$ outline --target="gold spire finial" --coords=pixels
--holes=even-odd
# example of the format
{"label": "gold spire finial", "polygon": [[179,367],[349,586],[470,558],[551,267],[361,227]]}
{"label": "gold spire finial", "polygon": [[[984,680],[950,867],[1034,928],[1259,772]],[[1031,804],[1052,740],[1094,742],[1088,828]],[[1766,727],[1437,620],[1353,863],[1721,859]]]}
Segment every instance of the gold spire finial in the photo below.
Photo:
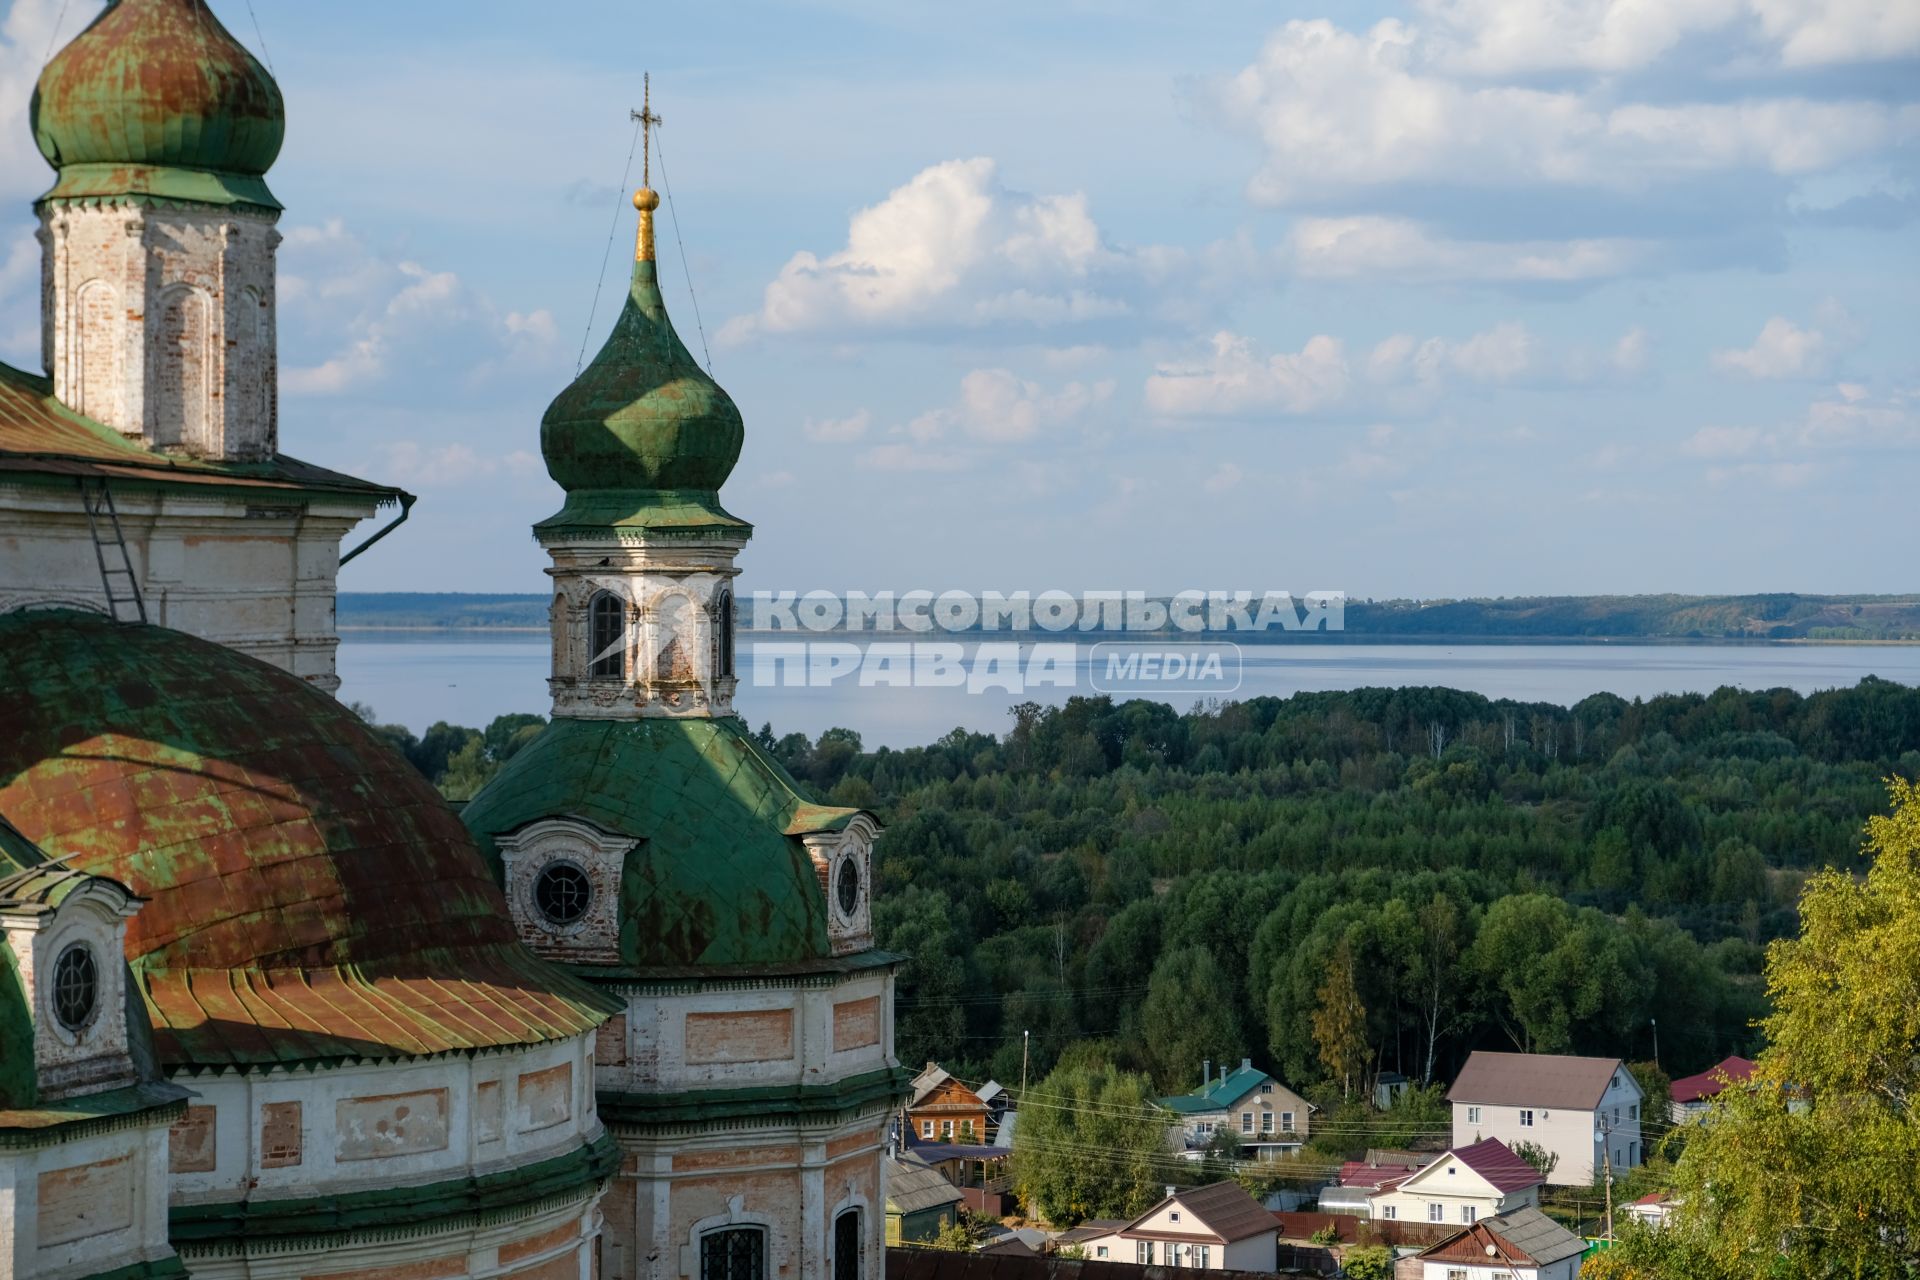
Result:
{"label": "gold spire finial", "polygon": [[646,73],[643,80],[643,109],[639,112],[630,112],[630,117],[640,125],[643,135],[643,184],[633,197],[633,202],[639,213],[636,247],[636,261],[653,261],[655,257],[653,226],[653,212],[659,207],[660,197],[650,188],[650,143],[652,129],[662,123],[662,118],[650,110],[650,73]]}

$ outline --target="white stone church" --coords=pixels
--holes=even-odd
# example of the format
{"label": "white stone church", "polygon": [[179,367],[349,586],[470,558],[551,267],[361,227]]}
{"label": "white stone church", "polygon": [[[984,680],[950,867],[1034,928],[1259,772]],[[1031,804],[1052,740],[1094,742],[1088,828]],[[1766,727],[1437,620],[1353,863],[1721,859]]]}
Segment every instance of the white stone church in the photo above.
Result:
{"label": "white stone church", "polygon": [[334,604],[338,566],[404,521],[412,496],[281,454],[275,348],[276,201],[265,182],[286,128],[279,88],[200,0],[118,0],[46,66],[32,100],[33,132],[54,176],[36,205],[43,251],[43,373],[0,367],[0,975],[0,1277],[252,1280],[877,1279],[883,1272],[885,1130],[907,1080],[892,1054],[894,958],[871,941],[872,814],[813,804],[734,717],[732,585],[751,530],[718,497],[744,443],[740,414],[673,332],[654,277],[651,191],[642,188],[631,290],[604,348],[542,419],[541,450],[566,502],[534,530],[552,558],[553,721],[459,814],[336,699]]}

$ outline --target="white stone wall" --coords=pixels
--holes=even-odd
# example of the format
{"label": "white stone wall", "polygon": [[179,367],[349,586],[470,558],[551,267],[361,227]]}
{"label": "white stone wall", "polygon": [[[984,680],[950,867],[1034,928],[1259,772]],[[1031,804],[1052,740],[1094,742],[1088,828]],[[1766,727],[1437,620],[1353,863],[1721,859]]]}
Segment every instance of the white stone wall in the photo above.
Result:
{"label": "white stone wall", "polygon": [[277,384],[274,215],[234,210],[177,210],[49,205],[42,211],[40,235],[43,252],[43,358],[61,402],[155,448],[230,461],[271,458],[277,448]]}
{"label": "white stone wall", "polygon": [[[136,1077],[129,1054],[124,953],[125,920],[139,906],[116,884],[98,880],[66,898],[56,912],[41,914],[24,912],[0,914],[0,923],[29,1001],[35,1028],[33,1049],[39,1099],[43,1103],[132,1084]],[[77,1029],[69,1029],[54,1014],[52,991],[58,958],[71,946],[83,947],[92,954],[97,990],[90,1019]]]}
{"label": "white stone wall", "polygon": [[0,1148],[0,1256],[0,1280],[66,1280],[172,1255],[167,1236],[166,1140],[164,1123],[134,1121],[123,1128],[35,1148]]}
{"label": "white stone wall", "polygon": [[199,1094],[172,1133],[170,1160],[172,1195],[178,1205],[311,1197],[488,1174],[566,1154],[603,1131],[593,1103],[591,1037],[582,1038],[473,1055],[451,1054],[400,1062],[178,1077]]}
{"label": "white stone wall", "polygon": [[[737,572],[733,560],[746,541],[743,535],[694,539],[645,539],[548,542],[555,593],[551,606],[553,715],[585,719],[730,715],[737,681],[724,640],[729,631],[724,614]],[[603,593],[613,596],[624,610],[619,675],[593,675],[590,612],[592,599]]]}
{"label": "white stone wall", "polygon": [[[250,502],[199,494],[183,486],[162,492],[115,491],[115,500],[135,575],[141,583],[149,620],[233,647],[289,671],[330,692],[337,690],[335,596],[341,540],[355,525],[376,514],[372,500],[342,497],[297,504],[268,490]],[[0,483],[0,613],[38,606],[63,606],[107,610],[95,546],[77,488]]]}

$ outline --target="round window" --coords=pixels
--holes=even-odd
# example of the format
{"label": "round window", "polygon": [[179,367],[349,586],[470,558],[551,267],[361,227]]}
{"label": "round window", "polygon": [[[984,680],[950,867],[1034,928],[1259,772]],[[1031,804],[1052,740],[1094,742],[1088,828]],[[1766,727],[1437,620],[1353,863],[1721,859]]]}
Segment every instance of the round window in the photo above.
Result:
{"label": "round window", "polygon": [[78,943],[67,946],[60,954],[54,966],[52,985],[52,1008],[55,1017],[68,1031],[79,1033],[90,1023],[96,1011],[99,996],[97,966],[90,948]]}
{"label": "round window", "polygon": [[568,925],[576,922],[584,916],[591,901],[592,887],[586,875],[578,866],[565,862],[554,862],[542,869],[535,881],[533,893],[536,907],[549,922],[558,925]]}
{"label": "round window", "polygon": [[839,907],[843,915],[852,916],[858,904],[860,891],[860,874],[857,858],[847,857],[841,861],[836,881],[836,892]]}

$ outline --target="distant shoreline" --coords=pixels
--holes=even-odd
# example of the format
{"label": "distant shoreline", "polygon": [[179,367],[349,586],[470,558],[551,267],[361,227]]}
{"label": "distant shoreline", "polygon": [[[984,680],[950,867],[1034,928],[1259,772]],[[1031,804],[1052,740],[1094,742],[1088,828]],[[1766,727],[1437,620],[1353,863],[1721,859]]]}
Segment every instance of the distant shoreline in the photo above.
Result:
{"label": "distant shoreline", "polygon": [[[1081,632],[1056,633],[1030,631],[993,633],[992,639],[1031,643],[1051,639],[1095,643],[1124,641],[1138,643],[1161,641],[1171,644],[1225,641],[1264,648],[1316,644],[1503,646],[1636,647],[1920,647],[1920,639],[1761,637],[1487,635],[1450,633],[1382,633],[1378,632],[1246,633],[1236,632],[1160,633]],[[421,637],[546,637],[548,628],[527,626],[445,625],[386,626],[355,624],[336,627],[341,639],[372,638],[387,635]],[[975,644],[990,638],[985,632],[940,632],[918,637],[922,639]],[[810,639],[843,639],[849,636],[898,638],[904,633],[848,632],[807,633]],[[763,637],[795,638],[791,631],[757,631],[742,628],[737,634],[743,639]]]}

